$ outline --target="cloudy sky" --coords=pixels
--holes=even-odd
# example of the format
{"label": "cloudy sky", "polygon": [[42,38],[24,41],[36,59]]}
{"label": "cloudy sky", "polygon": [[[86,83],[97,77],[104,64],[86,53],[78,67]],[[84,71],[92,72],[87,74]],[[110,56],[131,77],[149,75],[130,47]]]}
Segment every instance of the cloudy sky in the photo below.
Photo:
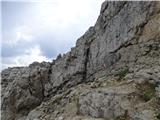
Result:
{"label": "cloudy sky", "polygon": [[24,66],[28,65],[34,61],[50,61],[56,57],[60,53],[65,53],[70,50],[70,48],[74,46],[76,41],[89,27],[94,25],[99,14],[101,3],[105,0],[1,0],[1,14],[2,32],[1,51],[2,69],[9,67],[18,66]]}

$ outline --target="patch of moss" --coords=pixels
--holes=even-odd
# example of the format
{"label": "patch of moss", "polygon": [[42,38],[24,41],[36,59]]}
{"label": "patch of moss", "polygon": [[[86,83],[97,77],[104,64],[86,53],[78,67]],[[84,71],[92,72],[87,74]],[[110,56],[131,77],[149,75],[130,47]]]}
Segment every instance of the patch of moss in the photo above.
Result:
{"label": "patch of moss", "polygon": [[145,92],[144,93],[142,97],[143,97],[143,98],[146,102],[152,99],[155,95],[153,91],[147,91]]}
{"label": "patch of moss", "polygon": [[160,120],[160,112],[159,112],[156,117],[158,120]]}
{"label": "patch of moss", "polygon": [[127,68],[123,68],[119,70],[115,75],[116,76],[118,76],[118,80],[122,80],[129,72],[129,69]]}
{"label": "patch of moss", "polygon": [[158,96],[156,96],[157,103],[158,103],[160,109],[160,97]]}
{"label": "patch of moss", "polygon": [[154,84],[152,84],[146,81],[145,83],[137,85],[138,88],[141,95],[142,99],[146,102],[150,100],[155,97],[156,97],[156,90],[155,89],[156,85]]}

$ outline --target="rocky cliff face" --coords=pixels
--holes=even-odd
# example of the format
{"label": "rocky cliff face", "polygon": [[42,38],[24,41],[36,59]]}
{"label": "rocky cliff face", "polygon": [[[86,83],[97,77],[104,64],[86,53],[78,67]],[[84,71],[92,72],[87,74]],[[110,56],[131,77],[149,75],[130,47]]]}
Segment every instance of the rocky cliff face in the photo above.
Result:
{"label": "rocky cliff face", "polygon": [[50,63],[45,62],[39,63],[35,62],[27,67],[21,67],[9,68],[2,71],[1,76],[2,80],[1,81],[2,90],[1,95],[2,101],[1,110],[2,120],[105,120],[152,120],[160,119],[160,48],[160,2],[109,2],[105,1],[102,5],[99,17],[95,25],[88,30],[84,35],[77,40],[76,46],[63,56],[59,55],[56,60]]}

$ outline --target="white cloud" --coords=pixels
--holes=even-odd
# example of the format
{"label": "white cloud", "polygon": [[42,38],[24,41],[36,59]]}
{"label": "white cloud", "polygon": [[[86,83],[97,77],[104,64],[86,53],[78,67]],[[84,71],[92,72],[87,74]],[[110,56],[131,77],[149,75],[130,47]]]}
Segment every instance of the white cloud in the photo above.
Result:
{"label": "white cloud", "polygon": [[[39,62],[46,61],[51,61],[51,60],[42,55],[41,51],[40,50],[39,46],[35,46],[35,47],[25,51],[26,54],[19,56],[17,56],[13,58],[8,57],[3,59],[2,59],[4,63],[2,63],[2,68],[11,67],[20,66],[24,66],[28,65],[33,62],[35,61]],[[6,64],[5,62],[6,60]]]}
{"label": "white cloud", "polygon": [[16,41],[14,42],[19,42],[19,40],[22,40],[29,41],[33,40],[33,36],[31,32],[31,29],[26,26],[21,26],[15,29],[17,30],[15,30],[16,36]]}
{"label": "white cloud", "polygon": [[8,32],[4,34],[3,37],[3,41],[1,42],[8,44],[16,44],[21,41],[25,42],[29,42],[33,40],[34,38],[34,36],[32,32],[33,32],[32,29],[31,30],[28,26],[24,25],[23,26],[19,26],[15,28],[10,31],[6,31]]}
{"label": "white cloud", "polygon": [[[13,3],[13,1],[18,1],[21,2],[25,1],[24,4],[31,2],[28,7],[26,7],[24,11],[22,6],[22,12],[16,11],[12,17],[14,18],[10,18],[10,21],[14,22],[15,27],[11,26],[5,32],[4,30],[3,41],[6,44],[14,45],[9,48],[16,48],[15,45],[19,46],[25,47],[28,49],[23,49],[23,54],[16,55],[11,57],[2,58],[3,67],[14,66],[21,66],[28,65],[34,61],[46,61],[50,60],[49,57],[53,55],[53,59],[56,54],[63,53],[69,50],[75,43],[76,39],[82,35],[89,27],[94,25],[98,16],[100,9],[101,3],[105,0],[2,0],[5,1],[12,1],[7,4]],[[6,48],[5,48],[6,52],[13,52]],[[37,46],[34,49],[33,46]]]}
{"label": "white cloud", "polygon": [[[88,25],[93,25],[95,22],[99,12],[100,6],[103,0],[65,0],[54,0],[54,2],[47,2],[47,1],[39,2],[36,5],[33,10],[36,14],[34,15],[37,16],[37,19],[41,18],[40,20],[42,25],[49,27],[61,28],[65,28],[77,23],[80,24],[79,21],[82,24],[86,25],[85,23],[90,24]],[[52,1],[53,0],[48,0],[48,1]],[[89,21],[86,21],[87,20]]]}
{"label": "white cloud", "polygon": [[18,56],[17,59],[17,63],[21,65],[24,65],[29,64],[35,61],[40,62],[45,61],[49,61],[51,60],[42,55],[41,51],[40,50],[39,46],[35,46],[35,47],[30,49],[26,51],[26,54],[21,57]]}

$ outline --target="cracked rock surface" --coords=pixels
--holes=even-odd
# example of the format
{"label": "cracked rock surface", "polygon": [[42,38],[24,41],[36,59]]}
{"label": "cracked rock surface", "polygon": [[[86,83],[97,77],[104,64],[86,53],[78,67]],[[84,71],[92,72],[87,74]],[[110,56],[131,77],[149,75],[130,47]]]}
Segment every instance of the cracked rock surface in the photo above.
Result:
{"label": "cracked rock surface", "polygon": [[75,47],[71,48],[71,51],[63,55],[60,55],[50,63],[46,62],[39,63],[35,62],[26,67],[17,67],[5,69],[1,73],[1,85],[2,89],[1,94],[1,116],[2,120],[159,120],[160,111],[160,53],[160,2],[148,1],[149,2],[140,1],[136,2],[128,1],[104,1],[101,7],[100,14],[95,25],[89,28],[77,41]]}

